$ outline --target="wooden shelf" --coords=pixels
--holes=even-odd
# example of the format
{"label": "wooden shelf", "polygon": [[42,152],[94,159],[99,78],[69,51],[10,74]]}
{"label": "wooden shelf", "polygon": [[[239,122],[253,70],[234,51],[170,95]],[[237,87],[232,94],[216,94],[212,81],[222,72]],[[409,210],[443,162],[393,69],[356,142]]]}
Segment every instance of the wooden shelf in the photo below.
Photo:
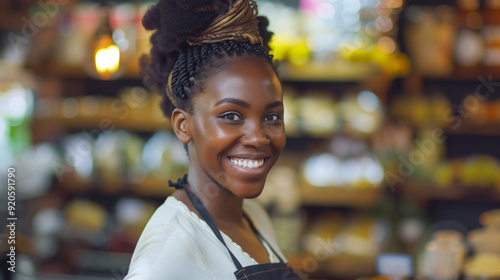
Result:
{"label": "wooden shelf", "polygon": [[479,77],[483,77],[486,81],[491,74],[492,80],[500,80],[500,66],[475,66],[465,67],[457,66],[453,72],[449,75],[443,76],[428,76],[424,77],[425,80],[436,81],[479,81]]}
{"label": "wooden shelf", "polygon": [[109,179],[90,180],[84,180],[75,176],[72,174],[68,174],[68,176],[64,176],[62,180],[56,183],[56,188],[63,193],[72,194],[93,194],[115,196],[129,196],[147,198],[165,198],[173,193],[175,189],[168,186],[168,179],[162,180],[149,175],[141,183],[133,183],[125,182],[117,178],[113,179],[107,178]]}
{"label": "wooden shelf", "polygon": [[302,187],[301,192],[302,204],[308,206],[339,206],[350,207],[367,208],[372,206],[378,199],[381,191],[377,188],[355,189],[324,187]]}
{"label": "wooden shelf", "polygon": [[160,122],[150,119],[141,120],[139,119],[127,118],[123,119],[103,116],[78,116],[74,118],[61,118],[57,117],[43,118],[38,118],[34,121],[40,122],[44,122],[69,129],[96,129],[103,131],[110,129],[112,130],[121,129],[140,132],[152,132],[160,130],[171,129],[170,121]]}
{"label": "wooden shelf", "polygon": [[[37,66],[28,66],[28,68],[34,72],[38,76],[56,76],[62,78],[94,78],[87,74],[81,65],[71,65],[63,64],[55,62],[52,62],[45,65]],[[122,78],[133,79],[141,79],[138,66],[133,63],[129,68],[125,69],[118,79],[124,79]]]}
{"label": "wooden shelf", "polygon": [[449,127],[445,128],[445,133],[452,135],[500,135],[500,123],[492,123],[478,124],[469,122],[469,123],[465,122],[456,129]]}
{"label": "wooden shelf", "polygon": [[297,66],[287,63],[280,64],[279,73],[282,80],[291,81],[317,81],[350,82],[364,81],[382,73],[380,69],[376,64],[364,63],[352,63],[346,62],[340,63],[327,62],[329,63],[313,61],[303,66]]}
{"label": "wooden shelf", "polygon": [[307,253],[303,253],[299,254],[285,254],[290,265],[301,275],[308,275],[307,279],[355,279],[372,275],[375,273],[375,260],[364,257],[345,256],[329,257],[325,259],[324,257],[318,257],[313,254]]}
{"label": "wooden shelf", "polygon": [[97,113],[91,115],[82,113],[80,110],[70,117],[63,115],[63,99],[45,100],[43,104],[39,106],[42,112],[38,112],[35,116],[34,121],[43,126],[54,126],[69,129],[87,129],[91,130],[96,129],[100,131],[111,129],[122,129],[143,132],[151,132],[160,130],[171,129],[171,124],[169,120],[163,116],[161,112],[154,113],[150,110],[159,110],[159,108],[148,108],[136,109],[128,107],[122,102],[119,108],[113,108],[113,102],[119,98],[102,98],[102,101],[99,101],[99,108]]}
{"label": "wooden shelf", "polygon": [[442,188],[424,184],[412,183],[398,185],[395,190],[402,193],[417,199],[424,200],[447,200],[480,201],[500,201],[500,188],[492,186],[490,187],[467,187],[459,185],[455,185]]}

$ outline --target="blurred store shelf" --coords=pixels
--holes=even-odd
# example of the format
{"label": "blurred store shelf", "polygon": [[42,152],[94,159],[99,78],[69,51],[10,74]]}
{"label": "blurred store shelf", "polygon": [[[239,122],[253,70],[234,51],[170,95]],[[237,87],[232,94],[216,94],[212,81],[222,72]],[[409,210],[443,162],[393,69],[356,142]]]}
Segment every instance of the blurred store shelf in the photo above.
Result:
{"label": "blurred store shelf", "polygon": [[[85,72],[85,69],[80,65],[72,65],[53,61],[49,63],[41,65],[27,65],[33,72],[39,76],[43,77],[48,76],[55,76],[61,78],[90,78],[89,74]],[[138,61],[133,62],[135,63],[130,63],[128,67],[124,70],[120,78],[137,79],[141,79],[140,70],[138,65]]]}
{"label": "blurred store shelf", "polygon": [[451,74],[442,76],[425,76],[425,80],[440,81],[478,81],[479,83],[479,78],[482,77],[487,80],[490,75],[493,80],[500,80],[500,66],[486,66],[480,65],[478,66],[470,66],[466,67],[462,66],[457,66]]}
{"label": "blurred store shelf", "polygon": [[455,128],[451,127],[446,128],[445,131],[447,134],[466,135],[500,135],[500,123],[485,123],[481,124],[469,122],[463,122]]}
{"label": "blurred store shelf", "polygon": [[[498,174],[500,119],[498,93],[492,91],[500,80],[500,59],[478,59],[487,52],[498,54],[498,32],[487,33],[488,29],[500,26],[500,9],[482,9],[472,13],[486,28],[473,31],[488,43],[482,46],[473,43],[481,39],[469,38],[462,54],[454,49],[463,30],[466,22],[446,24],[446,9],[431,6],[420,11],[421,18],[415,21],[417,29],[410,30],[408,7],[422,5],[416,1],[384,1],[388,3],[401,2],[403,9],[395,8],[392,17],[385,17],[387,9],[360,7],[358,31],[349,31],[355,24],[336,25],[329,31],[315,24],[331,20],[322,17],[308,23],[308,28],[290,28],[291,24],[280,24],[276,34],[297,30],[306,41],[306,55],[294,55],[287,49],[278,71],[286,92],[295,97],[287,108],[295,107],[297,125],[287,129],[287,146],[280,161],[290,168],[289,172],[277,173],[277,181],[285,179],[285,174],[298,183],[304,176],[300,171],[303,162],[322,149],[332,150],[332,139],[354,138],[335,143],[341,152],[363,146],[369,151],[378,150],[381,162],[391,162],[395,157],[423,148],[412,144],[429,138],[426,127],[441,127],[449,136],[444,143],[436,143],[434,152],[411,177],[391,190],[382,186],[361,188],[359,184],[340,183],[330,187],[301,186],[296,210],[309,218],[304,222],[299,215],[279,216],[274,225],[287,233],[296,232],[293,250],[310,250],[304,247],[305,232],[320,233],[322,229],[312,229],[317,221],[345,230],[347,224],[358,226],[357,232],[346,233],[355,238],[355,233],[372,232],[377,223],[363,222],[361,217],[367,214],[381,220],[388,219],[388,211],[398,218],[391,221],[393,227],[407,223],[409,217],[422,221],[443,218],[424,206],[428,203],[445,205],[453,204],[451,219],[467,224],[469,218],[459,216],[462,208],[474,213],[468,204],[500,204],[500,179],[495,187],[491,174]],[[0,2],[0,33],[4,32],[5,46],[12,38],[33,40],[21,67],[0,65],[0,79],[19,82],[33,92],[35,109],[30,129],[35,144],[47,142],[56,146],[61,153],[61,170],[47,195],[31,203],[24,222],[34,222],[32,218],[56,201],[64,203],[60,210],[61,216],[71,209],[91,209],[108,217],[106,227],[114,231],[101,230],[106,237],[106,246],[91,246],[80,238],[88,233],[71,236],[61,234],[55,241],[64,245],[54,258],[44,258],[36,252],[39,240],[19,231],[19,250],[36,258],[37,270],[36,280],[89,280],[122,279],[126,274],[135,238],[123,239],[129,229],[142,230],[143,225],[137,221],[121,229],[116,221],[132,208],[143,217],[174,192],[167,181],[183,175],[169,170],[171,155],[165,147],[149,154],[162,155],[162,164],[149,171],[142,169],[150,159],[113,165],[94,157],[105,150],[101,149],[86,158],[93,164],[89,172],[76,175],[78,170],[71,160],[72,149],[82,146],[65,143],[68,138],[94,140],[104,133],[112,140],[130,138],[126,145],[128,152],[121,151],[108,155],[107,160],[145,152],[143,142],[151,140],[150,134],[171,130],[171,125],[158,108],[159,96],[143,90],[139,62],[140,55],[149,52],[148,37],[138,20],[124,19],[122,29],[130,52],[123,52],[119,73],[112,82],[94,79],[88,66],[93,62],[86,52],[92,16],[100,10],[84,1],[65,1],[60,24],[48,24],[27,35],[41,2],[32,0]],[[344,253],[328,257],[298,252],[286,255],[292,266],[308,279],[352,280],[375,274],[375,257]],[[380,120],[390,123],[390,127],[379,126],[370,133],[360,133],[352,129],[354,123],[366,124],[377,119],[370,115],[359,116],[367,107],[343,97],[362,91],[368,91],[379,98],[368,105],[380,104]],[[464,96],[471,96],[482,84],[481,94],[492,93],[488,100],[483,100],[469,117],[461,117],[454,105]],[[466,141],[449,145],[450,141],[463,135],[489,136],[483,147]],[[304,25],[300,6],[295,10],[296,20],[282,8],[270,9],[279,12],[271,19],[292,20]],[[406,238],[401,233],[389,237],[399,251],[407,250]],[[360,44],[351,40],[368,31],[377,33],[376,38],[368,35],[369,44]],[[336,120],[329,130],[314,129],[313,125],[332,118]],[[478,57],[475,66],[460,66],[460,57]],[[136,16],[145,11],[137,1],[118,1],[123,4],[133,4]],[[359,153],[347,156],[343,153],[335,155],[340,162],[360,158]],[[407,64],[397,59],[399,51],[407,53],[412,62]],[[380,19],[389,20],[392,30],[381,32]],[[325,43],[339,45],[329,51],[312,49]],[[312,116],[327,103],[332,114]],[[304,109],[303,99],[315,101],[315,107]],[[323,1],[335,6],[357,1]],[[78,216],[64,220],[69,230]],[[449,111],[454,113],[452,122],[442,116]],[[407,100],[402,105],[392,101],[401,96]],[[344,20],[353,18],[341,12],[335,14]],[[478,150],[473,155],[463,155],[462,150]],[[82,202],[92,205],[88,208],[74,208]],[[324,35],[347,34],[332,40]],[[367,238],[352,243],[358,249]],[[410,78],[397,79],[411,69]],[[443,175],[431,165],[439,162]],[[408,126],[399,126],[400,120],[408,120]],[[480,1],[484,7],[496,1]],[[119,135],[107,130],[126,130]],[[299,1],[316,5],[322,1]],[[20,127],[11,126],[12,131],[20,132]],[[460,11],[458,0],[453,14]],[[436,90],[443,98],[432,97]],[[422,170],[428,170],[425,177],[419,175]],[[332,235],[336,232],[328,228],[325,232]],[[89,211],[77,211],[90,217]],[[342,44],[350,47],[340,52]],[[497,159],[483,159],[485,154]],[[417,250],[408,253],[418,256]],[[342,216],[350,219],[333,219]]]}
{"label": "blurred store shelf", "polygon": [[380,190],[375,188],[357,189],[349,188],[309,187],[303,187],[301,190],[301,194],[302,204],[308,206],[343,206],[350,207],[367,208],[373,206],[378,199],[380,194]]}
{"label": "blurred store shelf", "polygon": [[302,275],[307,277],[307,279],[356,279],[360,277],[372,275],[375,273],[375,260],[366,257],[350,256],[326,257],[307,253],[303,253],[301,254],[285,254],[290,265]]}
{"label": "blurred store shelf", "polygon": [[43,273],[38,274],[36,279],[43,280],[99,280],[122,279],[126,276],[131,257],[131,253],[121,253],[104,251],[82,250],[78,250],[71,252],[71,259],[74,264],[74,269],[79,273],[70,275]]}
{"label": "blurred store shelf", "polygon": [[135,183],[126,182],[117,178],[115,179],[84,180],[74,176],[66,176],[63,180],[59,181],[56,185],[57,190],[70,195],[75,194],[86,194],[109,195],[114,196],[118,195],[122,197],[127,196],[147,198],[165,198],[174,192],[173,188],[168,187],[168,179],[163,180],[156,178],[153,176],[146,176],[143,181]]}
{"label": "blurred store shelf", "polygon": [[431,186],[431,185],[415,183],[407,183],[396,186],[396,190],[416,199],[425,200],[441,200],[472,201],[496,201],[500,202],[500,188],[492,186],[486,187],[467,187],[460,185],[452,185],[444,187]]}
{"label": "blurred store shelf", "polygon": [[364,63],[351,63],[344,61],[341,63],[327,63],[319,61],[313,61],[303,66],[296,66],[289,63],[284,63],[280,65],[279,72],[282,79],[286,81],[362,81],[374,75],[380,75],[380,68],[376,64]]}
{"label": "blurred store shelf", "polygon": [[98,101],[98,106],[93,107],[96,111],[90,114],[83,111],[82,105],[75,99],[68,100],[59,98],[40,100],[38,108],[40,109],[35,116],[34,121],[43,126],[49,125],[69,129],[98,129],[102,131],[110,129],[123,129],[132,131],[149,132],[171,128],[171,124],[162,114],[158,107],[152,108],[147,107],[141,108],[134,108],[134,110],[118,98],[103,98]]}
{"label": "blurred store shelf", "polygon": [[35,121],[44,122],[53,125],[57,125],[64,128],[76,130],[83,129],[99,129],[102,131],[110,129],[114,130],[117,129],[122,129],[131,131],[146,132],[151,132],[164,129],[170,129],[171,127],[169,122],[161,122],[150,120],[127,118],[122,119],[114,116],[105,114],[107,115],[100,115],[90,116],[80,115],[73,118],[56,117],[40,118],[35,119]]}

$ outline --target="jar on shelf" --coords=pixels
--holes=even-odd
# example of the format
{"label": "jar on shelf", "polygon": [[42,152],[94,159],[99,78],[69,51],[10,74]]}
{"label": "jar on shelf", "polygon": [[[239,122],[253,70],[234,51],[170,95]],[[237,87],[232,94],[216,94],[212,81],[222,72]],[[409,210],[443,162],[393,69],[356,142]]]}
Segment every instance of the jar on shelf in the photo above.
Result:
{"label": "jar on shelf", "polygon": [[454,230],[440,230],[435,233],[430,241],[426,245],[424,254],[425,256],[423,274],[433,280],[454,280],[458,279],[462,272],[464,260],[467,250],[463,240],[464,238],[462,233]]}

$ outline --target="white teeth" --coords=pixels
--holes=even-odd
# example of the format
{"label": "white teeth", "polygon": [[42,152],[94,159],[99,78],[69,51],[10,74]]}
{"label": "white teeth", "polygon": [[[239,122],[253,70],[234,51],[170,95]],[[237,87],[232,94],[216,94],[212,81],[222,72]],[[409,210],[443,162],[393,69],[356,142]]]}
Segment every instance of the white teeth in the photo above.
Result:
{"label": "white teeth", "polygon": [[254,169],[262,166],[264,162],[264,159],[258,160],[244,160],[240,159],[236,160],[237,159],[230,158],[231,162],[241,167],[243,167],[249,169]]}

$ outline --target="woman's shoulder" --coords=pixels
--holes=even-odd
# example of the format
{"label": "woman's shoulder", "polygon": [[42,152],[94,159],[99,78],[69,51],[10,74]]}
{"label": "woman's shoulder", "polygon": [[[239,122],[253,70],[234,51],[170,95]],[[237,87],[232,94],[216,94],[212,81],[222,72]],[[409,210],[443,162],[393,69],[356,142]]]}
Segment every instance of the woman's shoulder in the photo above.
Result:
{"label": "woman's shoulder", "polygon": [[197,215],[189,210],[185,204],[170,195],[161,206],[159,206],[146,225],[140,238],[139,243],[144,239],[156,235],[161,235],[163,241],[170,237],[172,232],[181,232],[190,236],[196,241],[196,235],[201,234],[199,229],[203,224]]}
{"label": "woman's shoulder", "polygon": [[163,204],[159,206],[146,225],[138,241],[133,255],[132,262],[147,259],[155,260],[153,256],[161,253],[162,249],[167,248],[167,249],[182,243],[184,246],[188,245],[196,248],[196,237],[192,234],[197,232],[191,229],[193,221],[183,210],[178,201],[169,196]]}
{"label": "woman's shoulder", "polygon": [[201,275],[212,274],[208,265],[211,263],[206,260],[210,258],[210,246],[206,241],[203,230],[200,231],[200,226],[197,221],[198,217],[192,217],[188,210],[183,208],[183,204],[171,196],[156,210],[144,229],[134,251],[131,262],[128,275],[125,279],[129,280],[134,279],[161,279],[164,275],[169,275],[169,279],[184,279],[188,275],[199,277]]}

